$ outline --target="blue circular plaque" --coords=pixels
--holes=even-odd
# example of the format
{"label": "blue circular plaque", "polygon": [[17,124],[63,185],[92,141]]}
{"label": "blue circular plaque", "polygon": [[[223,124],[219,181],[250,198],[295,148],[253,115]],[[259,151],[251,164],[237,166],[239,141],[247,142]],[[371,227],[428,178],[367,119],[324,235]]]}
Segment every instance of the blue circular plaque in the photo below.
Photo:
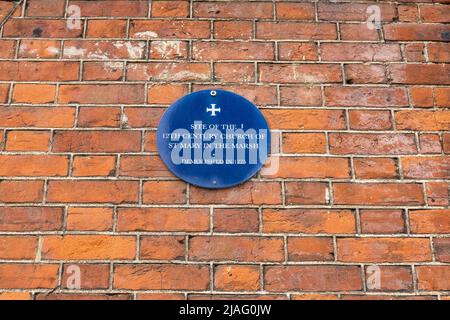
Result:
{"label": "blue circular plaque", "polygon": [[255,105],[243,97],[234,93],[222,90],[203,90],[183,97],[168,108],[160,121],[157,134],[157,143],[160,156],[170,171],[181,179],[194,185],[211,189],[225,188],[237,185],[253,177],[261,168],[268,157],[270,149],[270,129],[264,117]]}

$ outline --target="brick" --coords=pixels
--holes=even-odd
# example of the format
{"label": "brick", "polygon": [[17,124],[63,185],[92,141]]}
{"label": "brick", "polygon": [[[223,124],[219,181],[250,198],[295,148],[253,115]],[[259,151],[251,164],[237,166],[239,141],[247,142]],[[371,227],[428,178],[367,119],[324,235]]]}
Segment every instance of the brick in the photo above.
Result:
{"label": "brick", "polygon": [[121,156],[120,171],[119,175],[127,177],[173,177],[172,173],[169,171],[162,161],[159,156]]}
{"label": "brick", "polygon": [[52,301],[65,300],[115,300],[113,301],[120,300],[131,300],[132,296],[129,294],[114,294],[109,293],[105,294],[86,294],[64,293],[59,293],[41,294],[37,293],[36,296],[36,300],[48,300]]}
{"label": "brick", "polygon": [[201,18],[223,18],[246,19],[254,19],[273,18],[273,9],[271,3],[263,2],[233,2],[229,3],[221,2],[197,2],[193,4],[193,16]]}
{"label": "brick", "polygon": [[27,3],[26,15],[32,17],[63,17],[65,8],[65,2],[60,0],[32,0]]}
{"label": "brick", "polygon": [[120,119],[121,111],[119,107],[80,107],[78,117],[78,127],[88,128],[99,127],[105,127],[116,128],[120,126]]}
{"label": "brick", "polygon": [[29,40],[23,39],[25,40],[21,40],[18,53],[18,58],[50,59],[58,58],[60,54],[60,41],[54,40]]}
{"label": "brick", "polygon": [[141,133],[137,131],[56,131],[53,140],[53,152],[89,152],[93,153],[110,152],[136,152],[141,150]]}
{"label": "brick", "polygon": [[418,152],[413,134],[364,134],[342,133],[330,133],[329,137],[330,153],[335,154],[410,154]]}
{"label": "brick", "polygon": [[433,24],[424,24],[402,23],[392,24],[384,25],[383,27],[385,38],[386,40],[405,41],[446,41],[446,36],[448,29],[445,25]]}
{"label": "brick", "polygon": [[185,300],[185,295],[181,293],[138,293],[136,299],[139,300]]}
{"label": "brick", "polygon": [[374,276],[366,266],[366,284],[370,291],[409,291],[413,290],[413,278],[411,268],[407,266],[377,266],[379,273],[379,286],[376,284],[371,282],[371,276]]}
{"label": "brick", "polygon": [[354,158],[354,162],[355,174],[356,178],[361,179],[395,179],[399,177],[397,166],[395,159],[389,158],[380,158]]}
{"label": "brick", "polygon": [[43,152],[48,151],[49,147],[50,138],[51,136],[49,131],[23,131],[16,130],[7,132],[7,139],[5,147],[5,151],[41,151]]}
{"label": "brick", "polygon": [[279,58],[280,60],[297,61],[314,61],[318,60],[318,46],[314,43],[306,43],[302,42],[298,43],[288,42],[281,42],[278,44]]}
{"label": "brick", "polygon": [[435,88],[435,102],[436,106],[441,107],[450,107],[450,88]]}
{"label": "brick", "polygon": [[223,294],[214,294],[210,295],[202,294],[190,294],[188,297],[189,300],[287,300],[286,296],[281,294],[273,295],[266,294],[262,295],[250,295],[246,294],[246,295],[241,294],[237,295]]}
{"label": "brick", "polygon": [[151,107],[147,108],[139,107],[134,108],[132,107],[124,108],[124,115],[121,120],[123,121],[122,125],[131,128],[157,128],[160,120],[162,116],[166,109],[167,108],[161,108]]}
{"label": "brick", "polygon": [[410,88],[411,104],[415,107],[433,107],[433,89],[428,87],[412,87]]}
{"label": "brick", "polygon": [[405,88],[397,87],[391,87],[387,88],[379,87],[325,87],[325,102],[327,106],[336,107],[399,107],[408,106],[408,100]]}
{"label": "brick", "polygon": [[232,261],[265,262],[281,261],[284,259],[283,244],[282,238],[272,237],[247,237],[241,236],[237,237],[221,236],[195,236],[190,239],[189,248],[189,260],[194,261]]}
{"label": "brick", "polygon": [[440,136],[437,134],[421,134],[419,137],[420,145],[420,149],[421,153],[430,154],[437,153],[441,153],[442,151],[440,139]]}
{"label": "brick", "polygon": [[399,5],[398,8],[399,21],[406,22],[419,22],[419,18],[418,7],[415,5]]}
{"label": "brick", "polygon": [[448,206],[449,204],[450,199],[449,194],[449,184],[446,182],[427,182],[426,185],[426,189],[427,201],[429,205],[437,205]]}
{"label": "brick", "polygon": [[340,30],[341,40],[368,41],[376,41],[380,39],[379,33],[377,29],[371,29],[367,28],[367,23],[358,24],[352,23],[341,23],[340,26]]}
{"label": "brick", "polygon": [[317,233],[328,233],[332,234],[337,233],[342,233],[342,234],[355,232],[356,224],[353,212],[349,210],[333,210],[311,209],[284,209],[280,210],[272,209],[264,209],[262,220],[264,232],[271,233],[291,232],[312,234]]}
{"label": "brick", "polygon": [[46,62],[38,61],[0,61],[0,80],[11,81],[67,81],[78,80],[79,68],[79,62],[64,62],[58,61]]}
{"label": "brick", "polygon": [[295,205],[296,204],[327,204],[329,201],[329,191],[327,183],[313,182],[285,182],[285,189],[286,203]]}
{"label": "brick", "polygon": [[416,269],[418,282],[418,286],[419,290],[430,291],[437,291],[441,290],[444,291],[448,291],[450,287],[450,266],[417,266]]}
{"label": "brick", "polygon": [[83,80],[92,81],[121,81],[124,77],[124,70],[125,70],[123,62],[85,62],[83,68],[83,74],[82,76]]}
{"label": "brick", "polygon": [[433,241],[434,249],[437,261],[449,263],[447,262],[450,262],[450,238],[434,238]]}
{"label": "brick", "polygon": [[366,62],[381,61],[386,61],[390,62],[395,61],[401,61],[401,56],[399,44],[371,44],[337,43],[323,43],[321,46],[321,57],[323,61],[362,61]]}
{"label": "brick", "polygon": [[155,104],[171,104],[182,97],[188,93],[188,89],[186,85],[182,84],[154,84],[149,86],[148,93],[148,103]]}
{"label": "brick", "polygon": [[55,155],[0,155],[0,176],[26,176],[30,177],[41,176],[66,176],[68,172],[68,157]]}
{"label": "brick", "polygon": [[448,179],[450,176],[450,158],[443,156],[431,156],[429,157],[405,157],[401,159],[402,170],[404,177],[408,178],[423,179]]}
{"label": "brick", "polygon": [[185,260],[186,252],[186,245],[184,236],[146,236],[141,238],[140,243],[140,259],[149,260]]}
{"label": "brick", "polygon": [[43,191],[44,185],[42,181],[22,181],[2,180],[0,183],[0,202],[8,203],[12,203],[41,202],[43,198]]}
{"label": "brick", "polygon": [[291,300],[338,300],[338,295],[326,294],[292,294],[291,296]]}
{"label": "brick", "polygon": [[0,300],[4,301],[7,300],[31,300],[31,294],[28,292],[4,292],[0,293]]}
{"label": "brick", "polygon": [[442,131],[446,130],[450,130],[450,111],[443,110],[443,111],[438,110],[434,111],[418,110],[406,110],[402,111],[395,112],[395,116],[397,127],[397,129],[404,130]]}
{"label": "brick", "polygon": [[341,70],[338,65],[328,64],[315,65],[309,64],[261,64],[259,67],[259,81],[263,82],[278,83],[327,83],[342,82],[342,75]]}
{"label": "brick", "polygon": [[147,1],[111,0],[85,0],[77,1],[71,0],[68,5],[75,5],[80,7],[81,11],[82,17],[146,17],[148,10],[148,5]]}
{"label": "brick", "polygon": [[314,87],[304,86],[300,87],[294,86],[281,86],[280,89],[280,99],[282,105],[291,106],[320,106],[322,103],[321,89],[318,87]]}
{"label": "brick", "polygon": [[63,288],[68,288],[72,284],[71,277],[75,274],[73,267],[79,268],[80,272],[80,289],[107,289],[109,286],[109,270],[110,268],[108,264],[64,264],[62,272],[62,280],[61,280]]}
{"label": "brick", "polygon": [[443,145],[444,153],[450,153],[450,134],[444,134],[443,137]]}
{"label": "brick", "polygon": [[279,170],[275,173],[266,173],[263,168],[261,174],[263,177],[294,178],[334,178],[339,179],[348,178],[350,174],[349,160],[345,158],[329,157],[279,157]]}
{"label": "brick", "polygon": [[52,85],[28,84],[15,84],[12,99],[13,103],[41,104],[50,103],[54,103],[55,99],[56,91],[56,86]]}
{"label": "brick", "polygon": [[337,257],[338,261],[349,262],[418,262],[431,261],[432,257],[429,239],[423,238],[339,238],[337,241]]}
{"label": "brick", "polygon": [[105,41],[83,40],[75,41],[64,41],[63,58],[70,59],[89,59],[102,60],[125,59],[131,60],[144,58],[145,54],[146,46],[145,42],[141,41]]}
{"label": "brick", "polygon": [[13,232],[18,231],[54,231],[61,230],[63,223],[63,208],[53,207],[0,207],[0,230],[3,231]]}
{"label": "brick", "polygon": [[274,57],[274,47],[272,43],[256,42],[194,42],[192,50],[193,50],[193,58],[196,60],[272,60]]}
{"label": "brick", "polygon": [[56,287],[58,282],[58,273],[59,265],[51,264],[21,264],[12,263],[8,264],[0,264],[0,277],[2,280],[0,283],[0,287],[6,289],[51,289]]}
{"label": "brick", "polygon": [[448,7],[444,6],[434,5],[423,5],[421,6],[420,7],[420,16],[422,21],[428,23],[448,23],[450,22],[449,13]]}
{"label": "brick", "polygon": [[409,217],[410,217],[411,232],[423,234],[434,233],[440,234],[441,233],[450,233],[450,210],[445,209],[441,210],[438,209],[434,210],[416,210],[410,211]]}
{"label": "brick", "polygon": [[[318,16],[319,20],[340,21],[366,21],[370,15],[370,13],[367,13],[368,6],[367,4],[349,3],[318,3]],[[393,21],[396,16],[396,11],[394,6],[390,4],[378,4],[382,14],[381,17],[381,21]]]}
{"label": "brick", "polygon": [[43,238],[42,251],[42,258],[50,260],[111,260],[134,259],[136,254],[136,238],[132,236],[120,236],[98,235],[67,235],[65,236],[46,236]]}
{"label": "brick", "polygon": [[214,270],[214,286],[215,290],[222,291],[258,291],[260,287],[260,271],[258,266],[234,265],[218,265]]}
{"label": "brick", "polygon": [[222,209],[218,208],[215,209],[213,214],[214,232],[226,232],[230,233],[253,232],[258,232],[259,228],[259,215],[257,209],[234,209],[226,208]]}
{"label": "brick", "polygon": [[105,20],[99,19],[101,20],[88,20],[86,35],[87,38],[125,38],[127,29],[127,20],[121,20],[117,19],[111,20]]}
{"label": "brick", "polygon": [[425,62],[426,58],[425,57],[425,45],[423,44],[411,43],[413,44],[408,44],[404,45],[404,55],[407,61],[410,62]]}
{"label": "brick", "polygon": [[387,83],[387,78],[385,72],[385,67],[382,65],[374,64],[372,65],[350,64],[344,66],[345,74],[345,80],[347,84],[360,84],[375,83],[373,84],[382,83]]}
{"label": "brick", "polygon": [[214,21],[214,38],[217,39],[251,39],[253,32],[253,26],[252,22],[248,21]]}
{"label": "brick", "polygon": [[152,41],[150,45],[150,50],[149,54],[151,59],[167,59],[171,60],[176,59],[188,59],[188,43],[185,41]]}
{"label": "brick", "polygon": [[11,260],[34,260],[36,255],[37,241],[37,237],[15,236],[0,236],[0,259]]}
{"label": "brick", "polygon": [[74,203],[107,203],[114,203],[118,204],[123,203],[136,203],[138,199],[139,186],[137,181],[102,181],[80,180],[67,180],[65,181],[50,181],[48,187],[48,193],[47,198],[48,202],[61,203],[71,202]]}
{"label": "brick", "polygon": [[171,208],[121,208],[118,212],[118,216],[117,227],[119,231],[138,231],[177,232],[194,232],[209,231],[209,210],[192,208],[187,209]]}
{"label": "brick", "polygon": [[178,264],[174,265],[160,264],[141,264],[139,265],[116,265],[115,269],[113,287],[117,289],[140,290],[179,290],[200,291],[209,289],[209,266],[203,265],[186,265]]}
{"label": "brick", "polygon": [[146,181],[143,186],[143,202],[153,204],[181,204],[186,203],[187,184],[183,182],[179,181]]}
{"label": "brick", "polygon": [[450,67],[444,64],[392,64],[388,66],[388,70],[392,83],[411,84],[450,84],[450,77],[447,76],[450,72]]}
{"label": "brick", "polygon": [[433,62],[449,62],[450,60],[450,44],[448,43],[429,43],[427,47],[428,49],[428,56],[430,61]]}
{"label": "brick", "polygon": [[112,230],[113,222],[113,212],[112,208],[70,207],[67,212],[67,230],[86,231],[108,231]]}
{"label": "brick", "polygon": [[190,204],[196,204],[256,204],[260,205],[265,204],[281,204],[281,187],[279,183],[275,182],[254,182],[250,181],[236,187],[232,188],[216,190],[199,188],[200,187],[192,187],[190,190]]}
{"label": "brick", "polygon": [[308,237],[288,237],[288,261],[334,261],[334,254],[333,243],[332,238],[318,237],[320,238]]}
{"label": "brick", "polygon": [[391,116],[389,111],[368,110],[364,111],[358,110],[349,110],[349,116],[350,128],[356,130],[387,130],[392,129]]}
{"label": "brick", "polygon": [[131,38],[146,39],[164,38],[175,39],[195,39],[210,38],[210,21],[178,20],[132,20],[130,24],[130,29],[129,34]]}
{"label": "brick", "polygon": [[14,18],[7,21],[4,26],[4,37],[25,38],[81,38],[83,31],[83,23],[81,20],[81,28],[69,28],[66,20],[42,19],[14,19]]}
{"label": "brick", "polygon": [[268,121],[269,125],[272,130],[276,129],[283,130],[326,130],[345,129],[345,120],[343,111],[339,110],[326,110],[304,109],[263,109],[263,114]]}
{"label": "brick", "polygon": [[291,39],[300,40],[333,40],[337,39],[336,25],[331,23],[314,23],[292,22],[261,22],[256,22],[256,38],[271,40],[293,40]]}
{"label": "brick", "polygon": [[422,185],[411,183],[407,184],[403,183],[366,183],[362,184],[344,183],[335,183],[333,186],[334,204],[361,205],[382,205],[386,206],[393,205],[422,205],[424,202],[422,190]]}
{"label": "brick", "polygon": [[65,104],[73,103],[88,104],[136,104],[143,103],[145,99],[144,85],[122,84],[94,85],[73,85],[64,85],[60,86],[58,102]]}
{"label": "brick", "polygon": [[48,107],[11,107],[0,107],[0,126],[5,127],[16,127],[39,128],[46,128],[50,127],[55,128],[68,128],[73,126],[75,118],[75,108],[63,107],[52,108]]}
{"label": "brick", "polygon": [[210,65],[206,63],[193,63],[189,62],[167,63],[152,62],[148,63],[130,63],[127,67],[127,79],[132,81],[136,80],[141,81],[194,81],[209,80],[211,76],[211,72]]}
{"label": "brick", "polygon": [[283,148],[282,146],[283,153],[326,153],[326,138],[325,134],[321,133],[284,133],[282,137],[283,141]]}
{"label": "brick", "polygon": [[189,17],[189,2],[183,1],[158,1],[152,3],[151,12],[152,17]]}
{"label": "brick", "polygon": [[0,84],[0,103],[7,103],[9,99],[9,84]]}
{"label": "brick", "polygon": [[266,267],[265,274],[265,289],[269,291],[343,291],[361,290],[362,284],[359,266],[345,266],[318,265],[314,266],[272,266]]}
{"label": "brick", "polygon": [[405,222],[405,218],[402,210],[361,210],[360,215],[361,226],[361,230],[363,233],[374,234],[384,234],[403,233],[406,231]]}
{"label": "brick", "polygon": [[214,79],[218,81],[225,82],[255,82],[255,67],[253,63],[229,62],[223,63],[214,63]]}
{"label": "brick", "polygon": [[302,3],[296,3],[282,2],[280,3],[276,3],[276,11],[278,20],[315,20],[315,11],[314,4]]}

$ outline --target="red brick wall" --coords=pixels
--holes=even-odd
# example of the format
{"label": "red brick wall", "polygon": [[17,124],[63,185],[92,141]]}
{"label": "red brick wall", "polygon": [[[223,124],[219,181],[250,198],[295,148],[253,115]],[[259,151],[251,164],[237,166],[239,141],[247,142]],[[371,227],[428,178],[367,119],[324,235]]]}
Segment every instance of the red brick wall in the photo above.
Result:
{"label": "red brick wall", "polygon": [[[0,50],[0,298],[122,298],[141,299],[166,298],[183,299],[233,297],[289,299],[406,298],[447,298],[450,290],[450,213],[449,206],[450,100],[450,10],[448,0],[350,1],[115,1],[29,0],[20,2],[0,1],[1,36]],[[242,94],[260,107],[274,130],[280,130],[281,152],[278,171],[273,174],[260,173],[244,185],[216,192],[190,186],[174,177],[159,160],[155,143],[155,130],[166,107],[186,93],[210,87],[227,89]],[[381,30],[367,27],[368,7],[375,4],[381,9]],[[72,4],[81,9],[80,28],[68,28],[67,20],[74,14]],[[81,271],[80,289],[69,287],[74,268]],[[374,286],[371,281],[374,274],[381,280]]]}

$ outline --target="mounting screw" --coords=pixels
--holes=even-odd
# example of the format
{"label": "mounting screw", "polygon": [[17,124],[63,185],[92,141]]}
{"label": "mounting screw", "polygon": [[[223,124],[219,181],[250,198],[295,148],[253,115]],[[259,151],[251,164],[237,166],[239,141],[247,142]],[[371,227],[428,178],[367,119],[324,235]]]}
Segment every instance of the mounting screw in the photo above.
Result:
{"label": "mounting screw", "polygon": [[213,89],[210,93],[211,96],[216,96],[217,94],[218,93],[214,90]]}

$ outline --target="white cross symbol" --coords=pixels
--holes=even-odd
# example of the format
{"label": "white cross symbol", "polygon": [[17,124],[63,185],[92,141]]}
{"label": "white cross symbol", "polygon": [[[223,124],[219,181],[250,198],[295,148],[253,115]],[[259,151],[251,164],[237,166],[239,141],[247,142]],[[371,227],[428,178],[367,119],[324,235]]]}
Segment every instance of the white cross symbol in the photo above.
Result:
{"label": "white cross symbol", "polygon": [[216,104],[211,104],[211,108],[207,108],[206,110],[207,112],[211,112],[211,116],[216,116],[216,112],[221,112],[221,108],[216,108]]}

